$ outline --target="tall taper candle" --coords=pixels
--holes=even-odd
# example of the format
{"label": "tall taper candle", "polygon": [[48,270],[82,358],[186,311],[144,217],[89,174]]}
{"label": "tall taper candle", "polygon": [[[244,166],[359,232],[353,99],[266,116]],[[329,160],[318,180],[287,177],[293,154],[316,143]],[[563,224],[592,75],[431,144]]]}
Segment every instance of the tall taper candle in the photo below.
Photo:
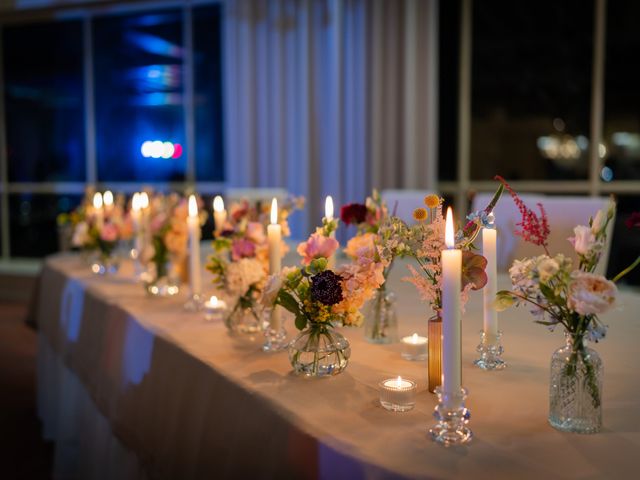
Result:
{"label": "tall taper candle", "polygon": [[483,228],[482,232],[483,236],[482,240],[483,248],[482,252],[487,261],[486,272],[488,280],[483,290],[483,309],[484,317],[483,328],[486,340],[492,342],[496,339],[498,332],[498,319],[497,312],[493,305],[497,289],[497,261],[496,257],[497,239],[497,232],[495,228]]}
{"label": "tall taper candle", "polygon": [[113,208],[114,204],[114,198],[113,193],[109,190],[108,190],[104,192],[103,197],[104,208],[106,213],[110,213]]}
{"label": "tall taper candle", "polygon": [[[325,202],[325,217],[326,221],[333,221],[334,209],[333,201],[331,196],[327,196]],[[328,260],[327,268],[330,270],[335,270],[335,252]],[[335,237],[335,232],[333,232],[329,235],[333,238]]]}
{"label": "tall taper candle", "polygon": [[137,191],[133,196],[132,200],[131,211],[131,215],[133,226],[135,243],[134,247],[137,253],[139,259],[141,254],[144,247],[144,239],[142,226],[142,222],[141,201],[140,195]]}
{"label": "tall taper candle", "polygon": [[461,326],[460,303],[462,257],[462,251],[455,248],[453,217],[451,208],[449,207],[446,215],[445,238],[446,249],[442,251],[442,304],[443,326],[443,360],[442,364],[443,376],[442,388],[445,393],[459,393],[461,386]]}
{"label": "tall taper candle", "polygon": [[190,270],[189,268],[191,291],[192,295],[200,295],[202,292],[201,283],[200,260],[200,223],[196,198],[193,194],[188,199],[188,211],[189,215],[187,219],[189,238]]}
{"label": "tall taper candle", "polygon": [[151,242],[150,221],[150,201],[148,193],[144,191],[140,193],[139,198],[140,207],[142,214],[142,221],[143,243],[142,251],[144,251]]}
{"label": "tall taper candle", "polygon": [[96,192],[93,198],[93,202],[94,214],[97,228],[100,229],[102,228],[104,222],[103,199],[101,192]]}
{"label": "tall taper candle", "polygon": [[224,207],[224,202],[221,196],[218,195],[214,198],[213,205],[214,216],[215,232],[220,233],[223,228],[227,218],[227,213]]}
{"label": "tall taper candle", "polygon": [[[278,214],[277,199],[273,197],[271,208],[271,213],[270,217],[271,223],[268,227],[267,231],[268,235],[269,257],[269,266],[270,274],[280,274],[281,270],[281,251],[282,229],[281,225],[278,222]],[[281,313],[278,307],[276,305],[271,314],[271,328],[274,330],[279,331],[281,327]]]}

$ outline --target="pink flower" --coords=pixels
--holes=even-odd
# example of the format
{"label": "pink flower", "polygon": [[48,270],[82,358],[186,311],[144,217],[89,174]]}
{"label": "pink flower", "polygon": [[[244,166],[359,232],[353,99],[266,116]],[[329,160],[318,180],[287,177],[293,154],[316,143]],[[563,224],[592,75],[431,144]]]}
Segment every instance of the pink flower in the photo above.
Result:
{"label": "pink flower", "polygon": [[591,228],[587,226],[579,225],[574,228],[574,236],[568,238],[574,247],[575,251],[580,255],[587,255],[591,249],[595,246],[596,240]]}
{"label": "pink flower", "polygon": [[247,238],[257,244],[264,243],[266,240],[266,238],[263,224],[256,222],[249,222],[247,225],[246,236]]}
{"label": "pink flower", "polygon": [[324,257],[325,258],[329,258],[337,250],[339,243],[333,238],[325,236],[320,232],[317,231],[311,235],[307,241],[299,244],[297,248],[297,253],[303,257],[302,263],[306,265],[310,264],[313,259]]}
{"label": "pink flower", "polygon": [[113,242],[117,241],[118,237],[118,229],[114,224],[110,223],[105,223],[102,228],[100,232],[100,239],[105,242]]}
{"label": "pink flower", "polygon": [[242,238],[243,239],[238,239],[233,242],[232,247],[231,253],[233,261],[237,261],[243,258],[251,258],[255,256],[256,251],[256,247],[254,243],[249,240]]}
{"label": "pink flower", "polygon": [[572,274],[572,280],[569,285],[568,306],[580,315],[595,315],[604,313],[610,309],[615,303],[618,291],[616,285],[602,276],[590,273],[575,270]]}
{"label": "pink flower", "polygon": [[151,232],[155,234],[159,232],[163,227],[167,219],[167,216],[163,213],[158,213],[157,215],[153,216],[150,222],[150,228]]}
{"label": "pink flower", "polygon": [[374,233],[364,233],[364,234],[353,236],[347,243],[347,245],[343,252],[351,258],[355,259],[360,256],[374,257],[376,252],[375,241],[377,237]]}

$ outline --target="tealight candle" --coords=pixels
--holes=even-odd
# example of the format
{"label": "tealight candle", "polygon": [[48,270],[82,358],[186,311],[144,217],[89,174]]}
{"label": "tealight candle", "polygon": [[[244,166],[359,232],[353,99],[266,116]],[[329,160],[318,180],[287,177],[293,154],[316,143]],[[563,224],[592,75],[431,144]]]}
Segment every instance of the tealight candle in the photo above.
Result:
{"label": "tealight candle", "polygon": [[413,335],[404,337],[402,339],[402,351],[401,355],[405,360],[418,361],[425,360],[427,357],[427,338],[414,333]]}
{"label": "tealight candle", "polygon": [[399,377],[385,380],[379,383],[380,395],[380,404],[387,410],[398,412],[405,412],[413,409],[415,402],[415,395],[417,388],[416,382]]}
{"label": "tealight candle", "polygon": [[223,314],[227,307],[225,300],[220,300],[215,296],[211,296],[209,300],[205,302],[204,306],[205,310],[205,320],[210,321],[221,318]]}

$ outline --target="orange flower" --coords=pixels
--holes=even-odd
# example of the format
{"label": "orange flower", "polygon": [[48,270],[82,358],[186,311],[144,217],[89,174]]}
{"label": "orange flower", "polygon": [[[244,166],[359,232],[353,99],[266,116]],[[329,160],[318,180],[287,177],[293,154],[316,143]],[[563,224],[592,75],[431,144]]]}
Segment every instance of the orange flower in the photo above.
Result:
{"label": "orange flower", "polygon": [[413,218],[417,221],[421,222],[427,219],[428,215],[428,213],[426,209],[421,207],[420,208],[416,208],[413,212]]}
{"label": "orange flower", "polygon": [[429,194],[431,195],[427,195],[424,199],[424,204],[429,208],[435,208],[439,205],[440,205],[441,200],[438,196],[434,194]]}

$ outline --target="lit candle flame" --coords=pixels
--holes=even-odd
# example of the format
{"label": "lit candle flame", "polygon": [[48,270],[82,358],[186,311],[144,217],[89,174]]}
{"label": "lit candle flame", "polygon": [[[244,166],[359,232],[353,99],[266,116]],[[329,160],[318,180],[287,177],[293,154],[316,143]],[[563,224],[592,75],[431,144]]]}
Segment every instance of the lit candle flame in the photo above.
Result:
{"label": "lit candle flame", "polygon": [[145,209],[149,207],[149,198],[147,192],[144,192],[140,193],[140,207],[141,209]]}
{"label": "lit candle flame", "polygon": [[447,249],[451,249],[455,248],[455,246],[453,216],[451,207],[448,207],[446,216],[445,233],[445,242]]}
{"label": "lit candle flame", "polygon": [[490,228],[494,228],[495,226],[495,216],[493,212],[491,212],[487,215],[488,227]]}
{"label": "lit candle flame", "polygon": [[416,344],[418,341],[418,334],[416,333],[414,333],[411,338],[412,338],[412,343]]}
{"label": "lit candle flame", "polygon": [[188,212],[190,217],[197,217],[198,215],[198,210],[197,203],[195,195],[190,195],[188,202]]}
{"label": "lit candle flame", "polygon": [[333,201],[331,196],[327,196],[326,198],[325,205],[325,218],[330,221],[333,219],[334,211]]}
{"label": "lit candle flame", "polygon": [[277,199],[273,197],[271,208],[270,218],[271,222],[272,225],[276,225],[278,222],[278,212]]}
{"label": "lit candle flame", "polygon": [[103,205],[103,198],[101,193],[97,191],[94,195],[93,200],[93,204],[94,208],[99,209],[101,209]]}
{"label": "lit candle flame", "polygon": [[221,196],[220,197],[219,195],[214,198],[213,203],[213,207],[214,211],[218,212],[222,212],[224,209],[224,202]]}
{"label": "lit candle flame", "polygon": [[218,304],[218,300],[217,296],[211,296],[209,302],[212,305],[210,306],[216,307]]}
{"label": "lit candle flame", "polygon": [[399,389],[402,385],[402,380],[401,376],[398,376],[396,380],[396,385]]}
{"label": "lit candle flame", "polygon": [[110,207],[113,205],[114,199],[112,192],[108,190],[104,192],[103,197],[104,206],[106,207]]}
{"label": "lit candle flame", "polygon": [[141,207],[141,198],[140,194],[137,192],[133,194],[132,203],[132,210],[137,212],[140,211]]}

